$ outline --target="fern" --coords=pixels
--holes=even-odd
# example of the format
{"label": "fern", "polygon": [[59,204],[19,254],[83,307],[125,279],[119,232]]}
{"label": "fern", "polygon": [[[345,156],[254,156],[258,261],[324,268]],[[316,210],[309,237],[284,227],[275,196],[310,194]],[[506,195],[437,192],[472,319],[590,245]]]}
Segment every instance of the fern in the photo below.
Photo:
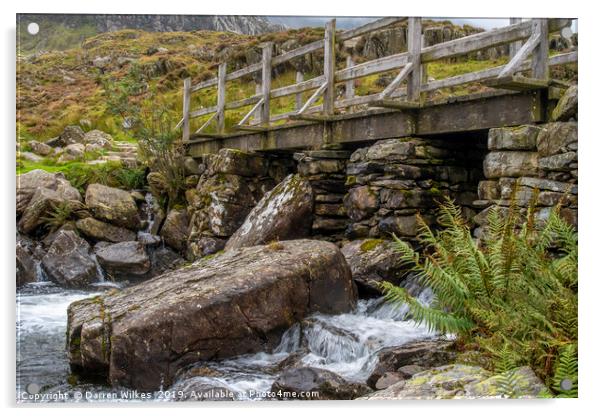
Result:
{"label": "fern", "polygon": [[578,397],[578,368],[577,349],[576,344],[569,344],[561,348],[560,354],[558,356],[552,384],[554,390],[559,393],[557,397],[574,398]]}
{"label": "fern", "polygon": [[45,228],[52,232],[55,231],[68,222],[71,217],[73,213],[73,208],[68,202],[64,202],[53,205],[50,211],[46,216],[40,218],[44,224]]}
{"label": "fern", "polygon": [[401,262],[409,266],[422,282],[433,290],[435,296],[431,306],[425,306],[412,297],[403,289],[384,282],[381,287],[388,301],[407,305],[414,319],[437,331],[457,334],[464,343],[473,345],[492,358],[491,368],[498,368],[500,387],[506,396],[512,397],[515,380],[511,369],[527,363],[557,393],[568,397],[574,391],[562,392],[558,390],[560,377],[574,377],[574,387],[576,395],[576,353],[566,345],[577,345],[577,276],[578,242],[575,230],[560,217],[558,209],[554,209],[544,224],[536,221],[532,205],[523,216],[514,201],[509,207],[493,207],[488,216],[488,225],[481,240],[477,242],[472,238],[469,226],[451,200],[447,197],[440,206],[438,218],[440,229],[434,232],[418,217],[419,231],[418,240],[422,246],[422,254],[415,251],[408,243],[394,238]]}

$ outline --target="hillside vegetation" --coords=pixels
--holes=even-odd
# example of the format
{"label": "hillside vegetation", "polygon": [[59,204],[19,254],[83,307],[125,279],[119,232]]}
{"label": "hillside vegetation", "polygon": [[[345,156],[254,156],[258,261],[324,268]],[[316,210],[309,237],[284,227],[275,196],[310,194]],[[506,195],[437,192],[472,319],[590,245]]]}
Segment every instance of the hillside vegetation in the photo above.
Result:
{"label": "hillside vegetation", "polygon": [[[76,39],[85,38],[77,48],[17,57],[17,132],[19,140],[35,139],[42,141],[58,136],[66,125],[79,124],[84,130],[99,129],[112,135],[118,140],[132,141],[136,139],[128,129],[126,117],[120,109],[120,99],[142,111],[163,108],[166,119],[174,126],[181,117],[181,90],[183,78],[191,77],[194,83],[214,77],[217,71],[217,63],[224,59],[228,61],[230,71],[258,61],[261,55],[259,45],[265,41],[275,41],[277,54],[319,39],[323,36],[323,29],[309,28],[253,36],[222,32],[206,31],[157,33],[137,30],[124,30],[88,36],[93,31],[85,28],[53,27],[56,32],[64,31],[64,36],[55,37],[55,45],[48,46],[58,49]],[[428,64],[428,76],[437,79],[503,64],[508,58],[501,55],[492,59],[468,59]],[[384,74],[366,77],[356,81],[356,93],[362,95],[382,91],[395,74]],[[248,97],[255,92],[255,82],[250,78],[228,83],[227,101]],[[274,69],[273,88],[295,83],[295,63]],[[214,105],[216,101],[215,89],[207,89],[193,95],[192,109]],[[320,74],[320,53],[301,62],[307,79]],[[294,97],[285,97],[271,102],[273,115],[294,109]],[[478,84],[442,91],[439,95],[460,94],[479,91],[484,88]],[[238,121],[251,107],[226,112],[226,125],[230,126]],[[343,68],[345,52],[340,51],[337,66]],[[459,36],[468,34],[475,29],[458,28]],[[195,120],[192,127],[196,127],[206,120],[202,118]],[[356,62],[366,58],[356,55]]]}

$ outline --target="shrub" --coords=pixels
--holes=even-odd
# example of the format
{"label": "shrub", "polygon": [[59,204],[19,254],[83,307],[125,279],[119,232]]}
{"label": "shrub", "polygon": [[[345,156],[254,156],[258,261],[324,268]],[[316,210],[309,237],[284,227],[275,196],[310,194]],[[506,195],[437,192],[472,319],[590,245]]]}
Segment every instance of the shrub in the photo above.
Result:
{"label": "shrub", "polygon": [[[383,283],[382,287],[389,301],[408,304],[415,319],[438,331],[458,334],[458,344],[477,349],[489,361],[491,369],[513,366],[530,365],[552,390],[565,396],[577,396],[577,236],[576,231],[561,218],[558,209],[554,209],[545,223],[537,225],[533,208],[529,208],[526,217],[521,216],[517,207],[513,204],[504,216],[499,209],[492,209],[488,217],[488,226],[480,243],[472,238],[469,226],[451,200],[447,199],[441,204],[438,221],[442,228],[435,233],[419,216],[419,240],[424,248],[424,255],[417,254],[409,244],[394,238],[403,262],[410,264],[424,284],[432,288],[435,297],[431,306],[424,306],[404,290],[389,283]],[[559,384],[565,379],[572,380],[573,388],[566,392]]]}
{"label": "shrub", "polygon": [[71,217],[73,213],[73,208],[69,203],[65,202],[54,205],[50,211],[47,216],[41,218],[44,224],[44,226],[48,231],[53,232],[57,230],[62,226],[68,222]]}

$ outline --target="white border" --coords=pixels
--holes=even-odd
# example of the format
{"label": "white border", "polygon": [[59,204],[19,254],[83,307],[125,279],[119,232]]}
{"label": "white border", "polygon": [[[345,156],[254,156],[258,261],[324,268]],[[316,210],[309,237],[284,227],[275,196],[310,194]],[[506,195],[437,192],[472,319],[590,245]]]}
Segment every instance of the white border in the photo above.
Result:
{"label": "white border", "polygon": [[[497,415],[526,412],[564,415],[582,413],[599,407],[601,397],[600,316],[601,279],[597,259],[601,257],[600,224],[602,215],[597,204],[600,182],[601,133],[600,50],[599,40],[602,20],[592,2],[562,1],[529,2],[524,0],[506,0],[498,2],[452,0],[408,1],[345,0],[341,1],[305,0],[298,2],[233,0],[217,2],[194,1],[180,2],[144,2],[109,0],[91,2],[59,0],[30,0],[17,2],[6,0],[2,3],[3,62],[0,68],[2,85],[1,113],[3,118],[2,157],[2,209],[4,224],[0,250],[3,268],[3,341],[0,345],[4,362],[1,380],[0,395],[5,406],[14,406],[14,369],[15,365],[14,320],[14,212],[15,64],[15,13],[133,13],[156,14],[224,14],[352,16],[407,15],[445,17],[555,17],[579,17],[579,44],[581,52],[579,70],[580,88],[580,206],[579,218],[580,256],[580,396],[579,400],[484,402],[392,402],[267,403],[251,405],[233,405],[207,404],[145,408],[144,414],[163,414],[167,412],[206,414],[241,412],[248,414],[306,415],[321,411],[363,415],[375,412],[384,415],[406,413],[448,415],[484,414]],[[111,409],[91,408],[79,409],[50,406],[40,409],[46,414],[95,414],[140,412],[127,405],[120,409],[113,405]],[[8,411],[28,414],[36,409],[29,407]]]}

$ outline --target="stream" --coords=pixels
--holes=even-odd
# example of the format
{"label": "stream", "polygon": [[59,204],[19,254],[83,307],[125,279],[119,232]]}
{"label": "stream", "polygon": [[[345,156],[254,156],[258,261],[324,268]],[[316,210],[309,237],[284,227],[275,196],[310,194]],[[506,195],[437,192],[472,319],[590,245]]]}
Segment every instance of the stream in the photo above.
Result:
{"label": "stream", "polygon": [[[45,281],[25,285],[17,294],[17,400],[21,402],[98,401],[178,400],[176,392],[197,389],[223,389],[233,393],[237,400],[264,400],[274,380],[283,369],[283,361],[295,366],[312,366],[332,371],[351,381],[365,382],[376,364],[377,352],[384,347],[397,346],[416,340],[432,338],[437,335],[407,317],[407,307],[393,307],[380,299],[360,300],[354,312],[331,316],[314,314],[284,332],[279,346],[270,353],[262,352],[221,361],[197,363],[185,378],[181,376],[168,388],[140,398],[136,392],[113,388],[103,384],[77,381],[71,377],[65,349],[66,311],[70,303],[99,293],[103,288],[114,284],[99,282],[94,291],[68,290]],[[427,289],[420,292],[419,299],[426,304],[433,294]],[[33,392],[40,393],[38,397],[31,396]]]}
{"label": "stream", "polygon": [[[288,329],[282,336],[280,344],[271,352],[261,352],[220,361],[198,363],[182,372],[171,387],[141,396],[136,391],[112,387],[100,381],[83,381],[71,375],[66,350],[67,308],[72,302],[96,295],[109,288],[118,288],[129,283],[115,283],[107,279],[103,270],[97,262],[97,282],[88,290],[76,290],[63,288],[50,282],[40,265],[40,261],[36,260],[36,281],[18,289],[16,297],[17,378],[16,388],[17,402],[59,402],[168,401],[181,399],[177,392],[204,391],[228,391],[237,400],[264,400],[279,373],[290,367],[310,366],[330,370],[350,381],[364,382],[376,365],[378,351],[385,347],[398,346],[417,340],[432,338],[437,335],[409,318],[407,307],[393,307],[382,299],[359,300],[354,312],[330,316],[315,313]],[[147,193],[145,206],[146,228],[139,233],[139,239],[153,240],[153,244],[162,242],[155,231],[151,196]],[[403,285],[424,304],[429,303],[432,297],[430,289],[422,289],[411,279]]]}

